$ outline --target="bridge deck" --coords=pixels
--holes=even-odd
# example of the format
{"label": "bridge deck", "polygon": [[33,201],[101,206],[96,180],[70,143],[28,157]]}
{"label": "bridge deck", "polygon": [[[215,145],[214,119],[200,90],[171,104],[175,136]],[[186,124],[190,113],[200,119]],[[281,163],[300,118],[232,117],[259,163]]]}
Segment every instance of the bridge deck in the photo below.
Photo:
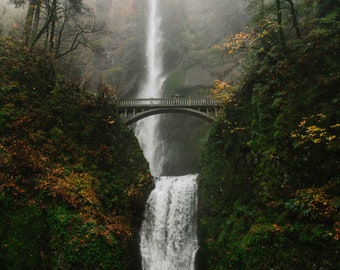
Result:
{"label": "bridge deck", "polygon": [[210,98],[175,98],[167,99],[151,98],[149,99],[122,99],[118,100],[116,104],[118,109],[133,108],[169,108],[173,107],[192,108],[215,107],[220,107],[222,103],[218,100]]}
{"label": "bridge deck", "polygon": [[193,115],[204,119],[208,121],[213,121],[217,114],[218,109],[222,107],[221,101],[215,99],[209,98],[182,98],[160,99],[151,98],[149,99],[121,99],[116,101],[117,111],[121,116],[124,120],[125,123],[129,125],[141,119],[155,114],[166,113],[184,113]]}

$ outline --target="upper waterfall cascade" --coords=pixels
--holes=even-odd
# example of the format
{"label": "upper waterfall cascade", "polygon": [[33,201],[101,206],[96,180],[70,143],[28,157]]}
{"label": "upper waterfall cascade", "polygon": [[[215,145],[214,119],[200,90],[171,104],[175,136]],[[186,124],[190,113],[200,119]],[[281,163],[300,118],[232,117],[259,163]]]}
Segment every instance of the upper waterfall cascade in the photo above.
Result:
{"label": "upper waterfall cascade", "polygon": [[[165,78],[163,74],[162,47],[162,34],[160,30],[161,19],[159,15],[159,0],[148,0],[149,8],[147,30],[146,58],[147,68],[146,81],[138,93],[138,98],[149,98],[153,97],[158,98],[162,96],[162,88]],[[158,126],[159,122],[159,116],[154,116],[147,119],[144,119],[138,122],[135,131],[137,137],[140,143],[146,158],[150,164],[150,169],[152,174],[157,176],[161,175],[164,154],[164,150],[162,146],[162,142],[160,138]]]}

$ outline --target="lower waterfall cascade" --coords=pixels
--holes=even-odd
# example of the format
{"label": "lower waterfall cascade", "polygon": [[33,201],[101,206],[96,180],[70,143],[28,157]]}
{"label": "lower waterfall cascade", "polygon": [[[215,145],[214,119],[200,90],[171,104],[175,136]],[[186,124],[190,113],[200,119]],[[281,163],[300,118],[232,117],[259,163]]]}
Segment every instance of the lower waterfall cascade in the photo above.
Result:
{"label": "lower waterfall cascade", "polygon": [[142,264],[143,270],[194,270],[195,258],[196,251],[198,250],[197,227],[197,174],[192,175],[178,176],[165,176],[156,178],[155,189],[151,192],[146,205],[145,215],[141,230],[141,242],[140,247],[142,258]]}

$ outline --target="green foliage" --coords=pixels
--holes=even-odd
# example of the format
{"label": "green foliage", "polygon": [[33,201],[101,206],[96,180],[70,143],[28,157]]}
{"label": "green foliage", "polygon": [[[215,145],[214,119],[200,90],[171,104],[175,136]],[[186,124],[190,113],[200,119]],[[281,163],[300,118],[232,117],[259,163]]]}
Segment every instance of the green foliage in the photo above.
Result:
{"label": "green foliage", "polygon": [[49,262],[49,258],[45,256],[47,250],[47,246],[45,241],[48,236],[44,233],[47,231],[47,225],[45,222],[44,212],[34,205],[28,205],[25,207],[17,207],[17,203],[11,197],[1,193],[0,198],[0,210],[1,216],[0,229],[1,243],[0,248],[1,252],[0,259],[2,269],[27,269],[48,268]]}
{"label": "green foliage", "polygon": [[135,138],[131,131],[121,125],[114,105],[104,98],[100,99],[79,91],[75,85],[61,78],[50,77],[48,70],[54,62],[46,56],[33,54],[19,47],[10,39],[0,38],[0,203],[0,208],[2,219],[0,223],[0,262],[2,269],[129,269],[129,242],[138,237],[137,229],[141,220],[141,214],[150,181],[146,162]]}
{"label": "green foliage", "polygon": [[340,1],[338,0],[325,0],[323,1],[316,1],[317,5],[317,15],[321,17],[326,16],[331,12],[335,11],[333,10],[338,10],[339,12]]}
{"label": "green foliage", "polygon": [[103,229],[94,221],[83,222],[81,216],[62,206],[56,206],[56,209],[49,209],[47,219],[51,236],[50,245],[52,259],[52,264],[59,268],[68,269],[83,269],[88,268],[93,269],[97,267],[101,269],[123,269],[127,267],[123,265],[122,255],[122,246],[120,246],[120,242],[114,234],[107,235],[107,240],[100,236],[100,231]]}
{"label": "green foliage", "polygon": [[169,93],[172,97],[174,93],[175,95],[174,91],[178,90],[183,80],[183,71],[179,70],[176,70],[168,79],[167,77],[165,88],[168,94]]}
{"label": "green foliage", "polygon": [[[200,174],[200,192],[199,197],[200,215],[201,255],[199,259],[200,269],[338,269],[340,265],[336,258],[340,249],[339,238],[340,213],[339,208],[339,165],[338,160],[340,143],[339,126],[339,42],[339,14],[337,10],[330,11],[325,14],[303,11],[311,17],[302,19],[315,22],[305,27],[302,20],[298,21],[302,35],[298,38],[290,35],[288,27],[283,28],[287,44],[283,47],[279,45],[275,25],[269,20],[272,7],[264,5],[255,17],[253,28],[257,34],[251,37],[251,47],[243,66],[243,74],[236,86],[233,98],[226,103],[224,114],[214,125],[206,144],[202,160],[202,170]],[[302,3],[295,8],[302,9],[308,8]],[[239,35],[240,40],[250,35]]]}

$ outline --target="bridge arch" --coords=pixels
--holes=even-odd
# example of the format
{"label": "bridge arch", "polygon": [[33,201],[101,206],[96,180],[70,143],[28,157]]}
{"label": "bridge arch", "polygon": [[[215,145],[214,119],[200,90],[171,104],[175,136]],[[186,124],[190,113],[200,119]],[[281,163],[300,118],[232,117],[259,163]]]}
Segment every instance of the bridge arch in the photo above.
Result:
{"label": "bridge arch", "polygon": [[213,116],[209,113],[204,112],[193,109],[185,108],[158,108],[154,109],[150,109],[145,111],[140,112],[129,118],[124,121],[125,125],[130,125],[144,118],[154,115],[168,113],[179,113],[186,114],[201,118],[202,119],[209,122],[213,122],[215,118],[215,115]]}
{"label": "bridge arch", "polygon": [[116,105],[118,114],[120,114],[125,124],[129,125],[137,121],[152,115],[167,113],[180,113],[192,115],[203,119],[210,122],[215,120],[218,109],[222,108],[222,103],[218,100],[211,98],[202,98],[196,97],[194,98],[184,98],[156,99],[152,98],[148,99],[121,99],[116,101]]}

